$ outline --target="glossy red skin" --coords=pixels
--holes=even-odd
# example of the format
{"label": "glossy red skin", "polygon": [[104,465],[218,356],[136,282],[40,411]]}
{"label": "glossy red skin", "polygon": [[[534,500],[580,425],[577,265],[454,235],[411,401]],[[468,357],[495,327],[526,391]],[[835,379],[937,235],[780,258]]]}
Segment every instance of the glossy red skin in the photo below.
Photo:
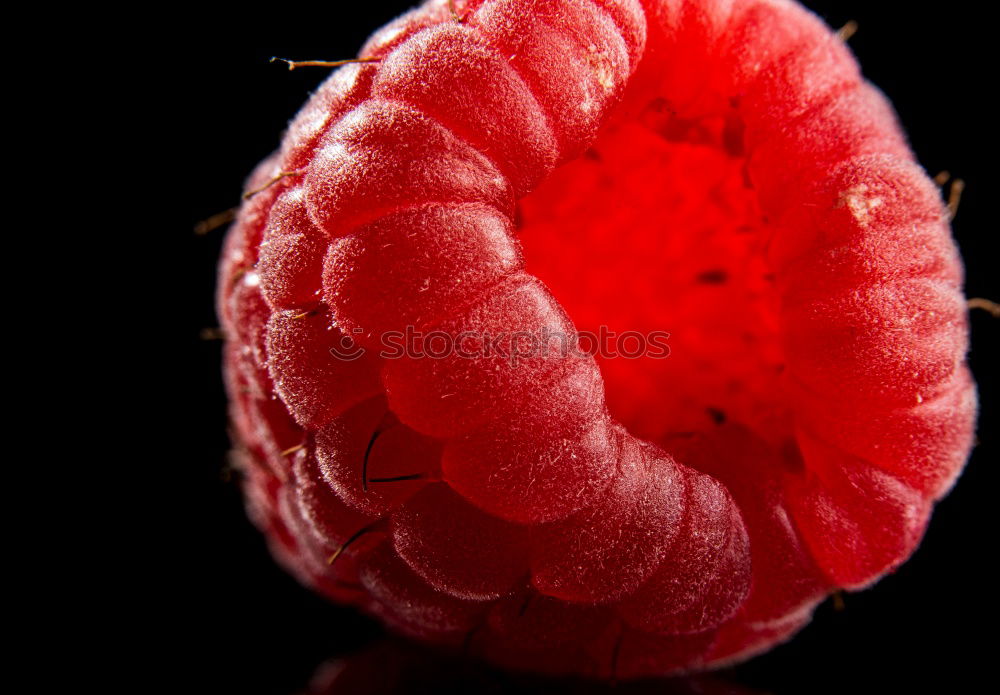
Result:
{"label": "glossy red skin", "polygon": [[[336,71],[292,123],[279,151],[248,180],[248,191],[281,177],[245,203],[229,235],[220,269],[219,312],[228,337],[225,370],[252,518],[268,535],[277,558],[302,580],[335,600],[353,603],[411,637],[458,646],[515,669],[627,679],[709,668],[758,654],[795,634],[829,590],[865,587],[906,560],[919,543],[934,502],[949,490],[969,454],[977,405],[965,359],[967,332],[961,268],[939,193],[916,163],[884,97],[863,80],[846,46],[814,16],[786,0],[459,0],[457,18],[444,1],[433,0],[377,32],[361,53],[372,61]],[[671,331],[668,360],[570,357],[546,350],[515,365],[501,358],[380,359],[379,341],[386,331],[593,331],[604,324],[616,331]],[[360,360],[339,360],[329,353],[348,336],[368,351]]]}

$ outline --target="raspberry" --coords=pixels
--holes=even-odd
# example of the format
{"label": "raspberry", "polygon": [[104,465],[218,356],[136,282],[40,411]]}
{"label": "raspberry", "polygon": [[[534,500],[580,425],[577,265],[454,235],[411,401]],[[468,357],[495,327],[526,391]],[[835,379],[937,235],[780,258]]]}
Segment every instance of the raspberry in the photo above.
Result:
{"label": "raspberry", "polygon": [[[914,161],[888,101],[863,79],[847,47],[822,22],[789,0],[431,0],[374,34],[357,63],[338,68],[291,124],[280,150],[250,177],[247,199],[228,237],[220,268],[219,311],[227,336],[225,375],[250,514],[288,571],[333,600],[351,603],[412,638],[458,647],[512,669],[636,679],[714,667],[751,657],[794,635],[829,591],[866,587],[905,561],[919,543],[934,504],[956,481],[971,445],[977,399],[964,359],[968,341],[961,266],[938,191]],[[605,335],[605,329],[634,337],[670,331],[669,360],[643,352],[634,360],[584,348],[582,335]],[[404,349],[388,356],[386,337],[412,334]]]}

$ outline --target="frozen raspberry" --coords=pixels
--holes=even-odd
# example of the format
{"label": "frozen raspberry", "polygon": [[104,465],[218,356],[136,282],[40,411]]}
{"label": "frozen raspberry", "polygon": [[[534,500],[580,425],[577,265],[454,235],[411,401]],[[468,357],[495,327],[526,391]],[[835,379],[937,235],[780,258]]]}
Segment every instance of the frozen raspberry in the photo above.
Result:
{"label": "frozen raspberry", "polygon": [[[228,337],[224,368],[250,514],[282,564],[319,592],[367,611],[404,635],[465,650],[508,668],[609,678],[637,678],[710,668],[750,657],[795,634],[830,590],[866,587],[907,559],[919,542],[934,504],[954,484],[971,446],[976,400],[965,360],[967,332],[961,268],[939,193],[915,162],[887,100],[862,78],[849,49],[821,21],[789,0],[431,0],[372,35],[358,62],[336,70],[293,122],[280,149],[248,181],[249,196],[228,236],[219,274],[219,313]],[[626,341],[590,351],[581,336],[610,333],[636,341],[669,332],[668,354],[626,353]],[[388,337],[414,337],[394,354]]]}

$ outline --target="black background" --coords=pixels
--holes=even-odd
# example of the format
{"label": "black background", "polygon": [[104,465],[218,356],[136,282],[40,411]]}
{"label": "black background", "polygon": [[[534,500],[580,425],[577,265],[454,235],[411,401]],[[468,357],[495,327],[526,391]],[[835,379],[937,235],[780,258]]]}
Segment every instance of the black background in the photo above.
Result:
{"label": "black background", "polygon": [[[225,405],[219,373],[220,344],[198,340],[200,329],[217,325],[213,307],[214,269],[222,234],[196,238],[187,226],[169,231],[162,241],[182,279],[159,328],[181,344],[171,358],[180,380],[168,386],[178,454],[168,476],[176,483],[171,534],[185,550],[172,564],[177,577],[168,591],[182,609],[172,617],[183,623],[184,636],[156,657],[186,678],[189,692],[292,693],[302,688],[322,660],[350,653],[380,639],[382,629],[351,611],[328,603],[299,586],[270,560],[262,540],[246,519],[237,488],[222,477],[227,445]],[[996,431],[998,322],[981,312],[973,314],[972,362],[981,390],[980,444],[956,489],[939,505],[924,543],[911,561],[871,590],[847,596],[843,611],[824,603],[812,624],[793,642],[722,675],[768,693],[922,691],[934,684],[990,683],[997,614],[994,576],[996,472],[992,467],[1000,450]],[[327,72],[321,69],[290,72],[269,57],[336,59],[354,55],[369,32],[409,7],[408,1],[274,4],[261,13],[242,8],[223,15],[193,9],[176,41],[198,48],[173,57],[172,70],[183,109],[179,129],[187,149],[169,154],[187,174],[170,202],[188,210],[188,225],[237,203],[245,175],[278,144],[283,127]],[[985,155],[984,143],[995,134],[986,126],[987,100],[995,89],[995,69],[978,4],[967,0],[930,4],[830,0],[805,2],[835,27],[856,19],[861,31],[850,41],[866,73],[895,103],[920,161],[932,175],[946,169],[969,183],[954,229],[968,266],[967,295],[1000,298],[995,257],[987,253],[996,229],[988,207],[996,202],[995,164]],[[485,675],[473,687],[498,692],[510,687],[500,676]],[[417,691],[434,691],[434,660],[426,656],[427,669]],[[455,662],[441,662],[441,690],[454,683]]]}

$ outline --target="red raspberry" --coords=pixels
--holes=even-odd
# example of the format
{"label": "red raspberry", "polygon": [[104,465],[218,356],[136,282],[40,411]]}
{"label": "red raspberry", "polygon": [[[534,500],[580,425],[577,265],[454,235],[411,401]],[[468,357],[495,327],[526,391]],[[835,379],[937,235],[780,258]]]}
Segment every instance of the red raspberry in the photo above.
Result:
{"label": "red raspberry", "polygon": [[[938,191],[915,163],[886,98],[863,80],[847,47],[816,18],[788,0],[432,0],[374,34],[357,63],[337,70],[292,123],[280,151],[256,170],[221,263],[219,309],[227,335],[226,376],[252,517],[268,534],[277,557],[304,582],[336,600],[355,604],[408,636],[458,646],[511,668],[629,678],[708,668],[748,657],[792,636],[831,589],[865,587],[907,559],[919,541],[933,506],[958,476],[971,446],[976,394],[964,361],[967,331],[961,268]],[[578,331],[670,332],[670,359],[595,356],[575,348]],[[437,357],[380,354],[388,335],[419,332],[412,347],[431,353],[436,339],[457,348]]]}

